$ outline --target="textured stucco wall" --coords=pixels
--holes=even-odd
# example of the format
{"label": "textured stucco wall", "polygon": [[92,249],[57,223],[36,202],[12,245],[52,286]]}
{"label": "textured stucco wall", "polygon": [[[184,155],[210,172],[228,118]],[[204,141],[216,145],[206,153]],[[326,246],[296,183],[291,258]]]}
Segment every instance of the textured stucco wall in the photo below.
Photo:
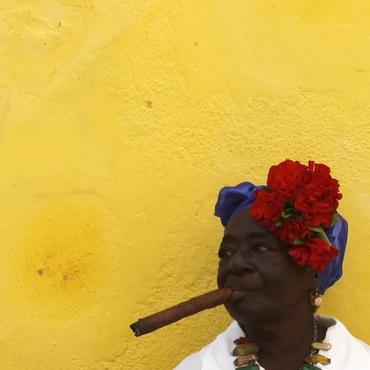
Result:
{"label": "textured stucco wall", "polygon": [[370,95],[369,2],[361,1],[185,0],[117,1],[89,0],[5,0],[0,3],[0,319],[0,370],[66,370],[171,369],[179,360],[208,341],[230,321],[221,307],[142,338],[134,338],[127,326],[137,318],[215,287],[216,253],[222,229],[212,213],[218,188],[245,180],[263,183],[269,165],[285,158],[325,161],[332,167],[334,175],[341,180],[344,197],[340,209],[350,222],[350,235],[344,279],[328,292],[322,312],[335,315],[346,323],[354,334],[370,342],[369,290],[370,234]]}

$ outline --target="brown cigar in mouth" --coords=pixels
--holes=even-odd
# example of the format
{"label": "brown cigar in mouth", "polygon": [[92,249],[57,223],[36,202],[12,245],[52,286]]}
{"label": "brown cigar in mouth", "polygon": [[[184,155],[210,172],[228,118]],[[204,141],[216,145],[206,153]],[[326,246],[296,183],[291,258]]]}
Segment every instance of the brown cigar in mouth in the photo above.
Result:
{"label": "brown cigar in mouth", "polygon": [[[141,319],[130,325],[130,327],[137,337],[151,332],[155,330],[173,323],[186,317],[197,313],[206,309],[210,309],[233,300],[233,290],[229,288],[223,288],[214,290],[186,301],[164,310]],[[240,292],[235,292],[234,298],[240,298]]]}

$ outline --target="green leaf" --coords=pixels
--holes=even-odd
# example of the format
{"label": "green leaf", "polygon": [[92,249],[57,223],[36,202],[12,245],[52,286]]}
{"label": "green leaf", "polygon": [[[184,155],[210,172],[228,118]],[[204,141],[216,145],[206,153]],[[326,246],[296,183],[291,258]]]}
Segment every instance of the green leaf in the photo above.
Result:
{"label": "green leaf", "polygon": [[279,228],[280,227],[283,225],[283,220],[282,219],[278,219],[275,224],[275,226]]}
{"label": "green leaf", "polygon": [[296,238],[293,244],[296,245],[301,245],[306,243],[308,241],[300,238]]}
{"label": "green leaf", "polygon": [[319,227],[309,227],[309,229],[317,233],[319,238],[326,242],[327,243],[331,245],[331,243],[324,230],[321,226]]}
{"label": "green leaf", "polygon": [[296,210],[293,208],[286,208],[282,213],[282,217],[286,219],[294,216],[297,214]]}
{"label": "green leaf", "polygon": [[338,214],[336,212],[333,217],[332,222],[330,226],[331,227],[335,225],[340,219]]}

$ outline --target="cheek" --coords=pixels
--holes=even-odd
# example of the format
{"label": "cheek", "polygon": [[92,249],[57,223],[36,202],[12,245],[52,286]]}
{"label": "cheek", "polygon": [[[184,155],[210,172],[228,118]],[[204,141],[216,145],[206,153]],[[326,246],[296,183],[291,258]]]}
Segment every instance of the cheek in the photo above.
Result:
{"label": "cheek", "polygon": [[262,280],[265,287],[273,296],[282,294],[285,290],[289,289],[294,286],[300,285],[301,278],[296,266],[292,266],[291,262],[284,259],[278,259],[274,260],[270,260],[265,264],[259,264],[259,274]]}
{"label": "cheek", "polygon": [[[270,269],[270,273],[269,278],[264,281],[265,286],[269,296],[274,300],[284,302],[288,304],[292,304],[297,301],[303,299],[308,293],[307,285],[306,280],[302,271],[299,266],[290,266],[286,265],[281,269],[279,268],[275,270]],[[266,276],[264,273],[262,276]]]}
{"label": "cheek", "polygon": [[220,262],[219,264],[217,276],[217,283],[218,287],[222,287],[224,285],[226,276],[226,270],[224,265]]}

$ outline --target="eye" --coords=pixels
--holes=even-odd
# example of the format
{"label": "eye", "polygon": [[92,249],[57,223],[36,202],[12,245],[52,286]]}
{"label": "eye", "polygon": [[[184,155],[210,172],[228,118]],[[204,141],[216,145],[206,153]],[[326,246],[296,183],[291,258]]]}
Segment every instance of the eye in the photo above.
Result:
{"label": "eye", "polygon": [[219,258],[223,259],[226,258],[231,258],[234,253],[234,252],[231,248],[225,247],[221,247],[219,250],[218,254]]}
{"label": "eye", "polygon": [[270,250],[269,246],[265,245],[264,245],[260,244],[262,245],[258,245],[254,248],[260,253],[263,253],[268,251]]}

